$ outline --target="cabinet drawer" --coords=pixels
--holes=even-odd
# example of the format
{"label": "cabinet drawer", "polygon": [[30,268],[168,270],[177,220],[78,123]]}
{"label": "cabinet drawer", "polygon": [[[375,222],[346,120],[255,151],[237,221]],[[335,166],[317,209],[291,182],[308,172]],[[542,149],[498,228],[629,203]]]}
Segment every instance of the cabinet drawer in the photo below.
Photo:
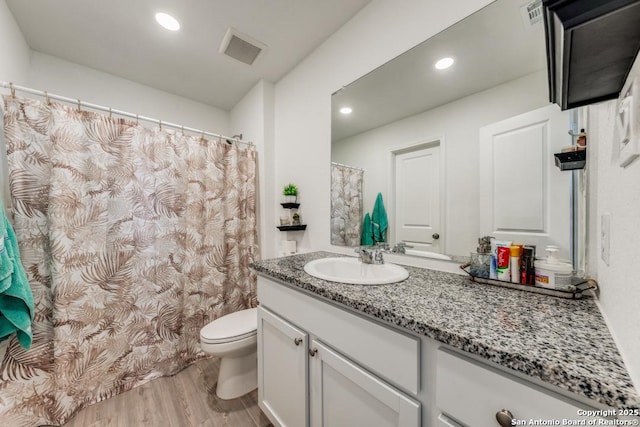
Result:
{"label": "cabinet drawer", "polygon": [[258,277],[258,297],[260,304],[321,339],[326,343],[377,375],[410,392],[416,394],[420,387],[420,340],[416,337],[410,336],[381,325],[374,321],[349,312],[319,298],[309,296],[288,286],[273,281],[263,277]]}
{"label": "cabinet drawer", "polygon": [[579,409],[590,409],[586,406],[542,388],[517,377],[501,372],[475,361],[441,349],[438,353],[437,362],[436,401],[438,407],[445,413],[468,426],[497,426],[496,413],[503,409],[509,410],[513,415],[514,420],[532,419],[555,420],[583,420],[578,414]]}

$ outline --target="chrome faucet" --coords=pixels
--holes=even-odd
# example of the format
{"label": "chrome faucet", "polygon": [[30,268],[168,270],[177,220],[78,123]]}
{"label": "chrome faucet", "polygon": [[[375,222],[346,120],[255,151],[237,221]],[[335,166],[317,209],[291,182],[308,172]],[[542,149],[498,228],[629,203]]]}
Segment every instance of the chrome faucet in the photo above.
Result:
{"label": "chrome faucet", "polygon": [[355,252],[359,255],[360,259],[363,264],[384,264],[383,254],[382,250],[378,249],[367,249],[363,247],[355,248]]}
{"label": "chrome faucet", "polygon": [[399,242],[393,247],[392,252],[394,253],[398,253],[405,254],[406,252],[406,248],[413,248],[413,246],[410,246],[408,245],[404,242]]}

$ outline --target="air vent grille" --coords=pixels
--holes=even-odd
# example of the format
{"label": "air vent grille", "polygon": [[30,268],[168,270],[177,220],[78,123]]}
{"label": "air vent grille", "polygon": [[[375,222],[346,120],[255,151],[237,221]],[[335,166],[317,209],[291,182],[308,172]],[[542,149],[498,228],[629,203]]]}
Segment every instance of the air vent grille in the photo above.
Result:
{"label": "air vent grille", "polygon": [[535,0],[523,6],[522,7],[522,14],[525,19],[528,26],[533,26],[538,23],[542,21],[543,15],[542,8],[542,4],[541,0]]}
{"label": "air vent grille", "polygon": [[229,28],[221,44],[219,52],[224,54],[241,62],[248,65],[253,65],[258,58],[262,54],[266,47],[266,45],[246,35],[239,32],[233,28]]}

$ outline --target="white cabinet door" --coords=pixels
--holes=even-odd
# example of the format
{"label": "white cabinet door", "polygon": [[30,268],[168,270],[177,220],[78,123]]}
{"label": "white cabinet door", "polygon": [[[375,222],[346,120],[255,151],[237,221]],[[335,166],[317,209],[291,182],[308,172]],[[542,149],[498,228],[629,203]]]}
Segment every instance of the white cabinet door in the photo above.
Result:
{"label": "white cabinet door", "polygon": [[307,386],[308,358],[307,354],[308,340],[306,333],[277,316],[262,307],[258,307],[258,398],[260,407],[274,424],[279,426],[302,427],[308,424]]}
{"label": "white cabinet door", "polygon": [[518,378],[486,367],[474,361],[440,350],[437,357],[436,402],[439,409],[464,425],[471,427],[498,426],[495,414],[503,409],[509,410],[513,415],[514,421],[509,425],[532,425],[530,424],[517,424],[516,420],[556,420],[575,420],[586,423],[586,419],[580,416],[580,410],[593,409],[550,392]]}
{"label": "white cabinet door", "polygon": [[310,423],[312,427],[369,426],[420,426],[420,404],[372,375],[357,365],[316,340],[312,340],[310,347]]}

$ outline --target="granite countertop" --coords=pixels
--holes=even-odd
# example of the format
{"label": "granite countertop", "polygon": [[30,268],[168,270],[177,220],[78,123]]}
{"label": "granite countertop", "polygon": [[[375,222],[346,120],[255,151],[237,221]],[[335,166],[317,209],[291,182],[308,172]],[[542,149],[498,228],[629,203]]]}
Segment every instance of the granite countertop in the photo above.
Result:
{"label": "granite countertop", "polygon": [[634,387],[611,335],[598,308],[592,299],[570,300],[475,283],[466,276],[406,266],[410,276],[405,281],[390,285],[368,286],[342,284],[314,278],[303,271],[305,263],[315,259],[342,255],[325,252],[303,254],[255,262],[252,267],[259,273],[285,282],[396,326],[439,341],[540,380],[615,408],[640,408],[640,396]]}

